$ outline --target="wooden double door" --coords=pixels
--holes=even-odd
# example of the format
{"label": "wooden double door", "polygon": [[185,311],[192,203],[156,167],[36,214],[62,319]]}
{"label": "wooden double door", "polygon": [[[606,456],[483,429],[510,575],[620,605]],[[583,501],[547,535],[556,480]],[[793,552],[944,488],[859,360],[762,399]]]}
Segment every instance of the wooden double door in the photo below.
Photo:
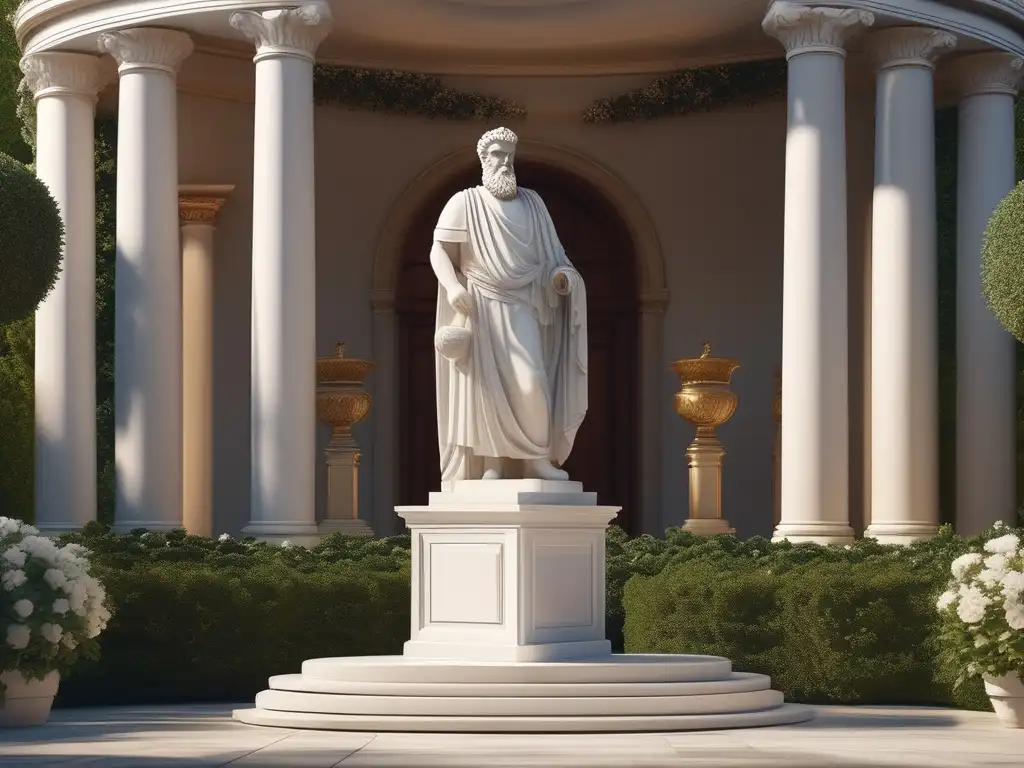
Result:
{"label": "wooden double door", "polygon": [[[615,522],[633,533],[639,525],[638,494],[639,430],[638,371],[639,349],[636,261],[631,238],[619,215],[601,195],[577,178],[548,166],[518,160],[515,171],[520,185],[537,190],[547,205],[566,253],[586,283],[588,304],[589,409],[564,468],[589,491],[597,491],[599,503],[624,507]],[[399,402],[399,456],[397,502],[403,505],[427,504],[429,492],[440,489],[439,455],[437,435],[433,338],[438,285],[429,263],[433,231],[444,204],[457,191],[480,184],[480,172],[475,169],[450,179],[412,221],[403,245],[402,264],[397,286]]]}

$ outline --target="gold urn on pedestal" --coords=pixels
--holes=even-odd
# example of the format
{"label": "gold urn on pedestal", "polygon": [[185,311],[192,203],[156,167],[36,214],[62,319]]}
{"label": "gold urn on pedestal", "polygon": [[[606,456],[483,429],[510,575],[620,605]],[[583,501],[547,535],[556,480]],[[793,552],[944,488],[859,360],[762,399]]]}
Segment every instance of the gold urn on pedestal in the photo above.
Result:
{"label": "gold urn on pedestal", "polygon": [[369,413],[373,398],[363,389],[366,375],[375,368],[373,362],[362,359],[345,357],[345,344],[338,342],[335,356],[318,358],[316,362],[317,386],[316,401],[318,418],[332,426],[332,437],[325,451],[327,470],[327,506],[326,517],[319,525],[320,532],[324,534],[340,532],[351,535],[373,536],[373,530],[358,517],[358,478],[361,453],[350,428]]}
{"label": "gold urn on pedestal", "polygon": [[697,427],[695,438],[687,450],[690,480],[689,517],[683,528],[699,535],[732,534],[734,530],[722,516],[721,491],[722,460],[725,451],[714,430],[728,421],[735,413],[739,398],[728,389],[733,372],[740,366],[735,359],[711,357],[710,343],[705,342],[700,357],[677,360],[669,368],[680,377],[681,389],[674,397],[676,413]]}

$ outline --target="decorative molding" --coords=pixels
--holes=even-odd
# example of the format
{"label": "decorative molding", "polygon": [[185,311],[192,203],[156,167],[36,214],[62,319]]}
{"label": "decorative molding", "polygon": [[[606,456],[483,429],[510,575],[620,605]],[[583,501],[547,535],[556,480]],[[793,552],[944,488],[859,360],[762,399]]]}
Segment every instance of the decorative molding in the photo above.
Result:
{"label": "decorative molding", "polygon": [[70,96],[84,98],[95,103],[99,92],[112,78],[112,73],[106,65],[107,60],[99,56],[87,54],[56,52],[29,55],[20,61],[20,68],[24,75],[24,86],[32,92],[36,100],[50,96]]}
{"label": "decorative molding", "polygon": [[256,61],[269,57],[282,56],[294,56],[314,62],[316,50],[331,30],[332,18],[329,6],[322,2],[313,2],[294,8],[266,11],[240,11],[230,14],[230,25],[255,43],[257,50]]}
{"label": "decorative molding", "polygon": [[179,217],[182,224],[201,224],[214,225],[218,215],[225,202],[225,198],[179,197]]}
{"label": "decorative molding", "polygon": [[1013,54],[1001,52],[986,52],[966,56],[957,59],[949,65],[951,89],[959,100],[975,95],[986,94],[1001,94],[1016,96],[1019,84],[1024,73],[1024,59]]}
{"label": "decorative molding", "polygon": [[102,33],[98,38],[98,44],[101,51],[109,52],[119,64],[118,71],[121,76],[127,72],[142,69],[163,71],[175,78],[182,63],[193,52],[193,43],[190,36],[186,33],[174,30],[153,28],[140,28]]}
{"label": "decorative molding", "polygon": [[774,2],[770,7],[762,23],[762,28],[766,34],[779,40],[785,48],[787,59],[806,53],[829,53],[845,57],[847,41],[864,28],[874,24],[874,14],[860,9],[840,9],[828,7],[813,7],[798,5],[788,2]]}
{"label": "decorative molding", "polygon": [[866,49],[879,71],[900,67],[922,67],[933,69],[938,58],[956,47],[957,39],[954,34],[941,30],[908,26],[887,28],[873,33],[869,36]]}

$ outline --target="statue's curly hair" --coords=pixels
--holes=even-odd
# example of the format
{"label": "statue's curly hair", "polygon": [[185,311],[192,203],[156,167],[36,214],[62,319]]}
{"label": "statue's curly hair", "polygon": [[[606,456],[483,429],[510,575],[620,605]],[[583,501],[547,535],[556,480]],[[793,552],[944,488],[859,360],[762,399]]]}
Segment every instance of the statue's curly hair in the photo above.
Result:
{"label": "statue's curly hair", "polygon": [[498,127],[487,132],[479,139],[477,146],[477,153],[482,165],[485,162],[487,149],[491,144],[497,141],[511,143],[514,147],[518,142],[518,136],[512,131],[504,127]]}

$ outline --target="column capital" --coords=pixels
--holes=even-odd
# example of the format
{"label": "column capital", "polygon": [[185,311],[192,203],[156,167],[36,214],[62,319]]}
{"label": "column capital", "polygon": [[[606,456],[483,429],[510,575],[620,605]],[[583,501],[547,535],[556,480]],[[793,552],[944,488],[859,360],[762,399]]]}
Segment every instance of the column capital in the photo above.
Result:
{"label": "column capital", "polygon": [[234,185],[180,185],[178,190],[179,194],[179,218],[182,225],[188,224],[215,225],[218,215],[228,196],[234,189]]}
{"label": "column capital", "polygon": [[256,61],[269,57],[292,56],[314,61],[317,48],[330,31],[332,18],[329,6],[323,2],[311,2],[296,8],[265,11],[237,11],[230,16],[230,24],[253,42],[257,48]]}
{"label": "column capital", "polygon": [[1024,59],[1011,53],[994,51],[968,55],[957,59],[949,64],[951,86],[958,100],[981,94],[1001,94],[1016,96],[1019,82],[1024,74]]}
{"label": "column capital", "polygon": [[868,11],[825,7],[812,7],[779,1],[771,5],[762,23],[762,28],[766,34],[779,40],[785,46],[787,59],[806,53],[828,53],[845,56],[845,44],[856,33],[874,23],[874,15]]}
{"label": "column capital", "polygon": [[57,52],[46,52],[29,55],[21,59],[20,68],[25,77],[25,83],[32,92],[36,100],[49,96],[74,96],[95,102],[99,92],[110,80],[112,74],[107,66],[104,58],[89,54]]}
{"label": "column capital", "polygon": [[949,32],[922,27],[909,26],[905,27],[893,27],[877,31],[871,34],[868,40],[867,50],[878,70],[902,67],[920,67],[933,69],[938,58],[954,49],[957,43],[957,37]]}
{"label": "column capital", "polygon": [[193,52],[194,46],[190,36],[186,33],[174,30],[153,28],[137,28],[99,34],[98,43],[101,51],[109,52],[117,62],[119,74],[142,69],[163,71],[175,77],[183,61]]}

